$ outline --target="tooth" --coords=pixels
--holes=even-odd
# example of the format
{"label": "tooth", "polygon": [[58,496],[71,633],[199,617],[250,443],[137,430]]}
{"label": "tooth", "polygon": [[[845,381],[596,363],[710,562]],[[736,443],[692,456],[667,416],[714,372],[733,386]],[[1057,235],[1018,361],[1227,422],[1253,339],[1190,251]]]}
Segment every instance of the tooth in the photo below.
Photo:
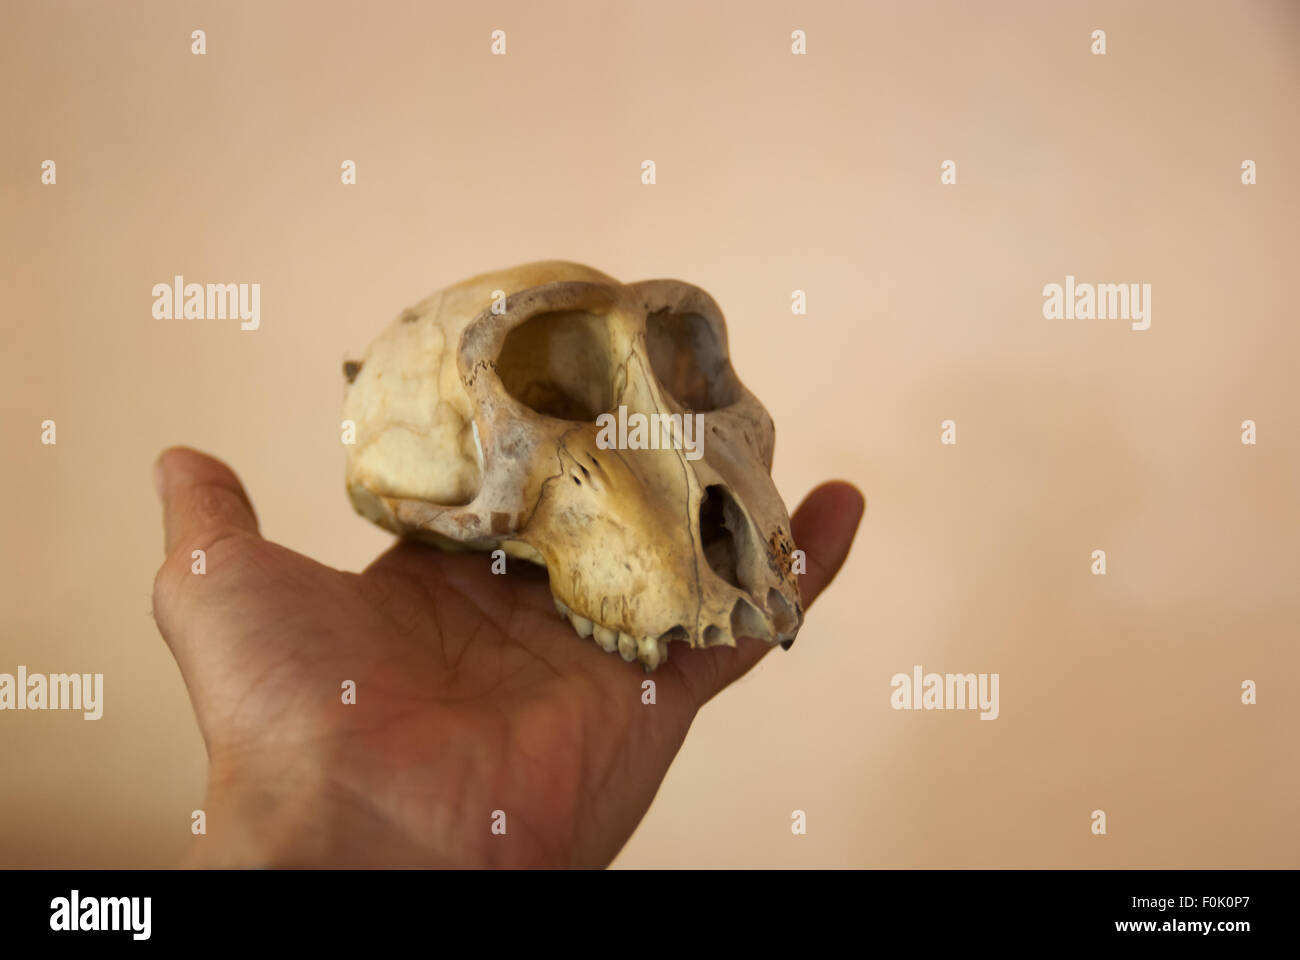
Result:
{"label": "tooth", "polygon": [[635,639],[626,633],[619,633],[617,639],[617,645],[620,656],[627,662],[631,662],[637,658],[637,643]]}
{"label": "tooth", "polygon": [[618,640],[619,636],[617,632],[598,624],[593,624],[593,634],[596,641],[602,649],[608,652],[614,652],[618,647]]}
{"label": "tooth", "polygon": [[552,596],[557,610],[561,616],[566,617],[571,613],[569,609],[558,596]]}
{"label": "tooth", "polygon": [[568,617],[572,625],[580,637],[590,637],[593,633],[593,624],[591,620],[582,617],[575,613],[569,612]]}
{"label": "tooth", "polygon": [[655,638],[647,636],[639,639],[637,643],[638,659],[650,670],[654,670],[659,664],[659,649]]}
{"label": "tooth", "polygon": [[659,656],[659,665],[667,662],[669,655],[669,651],[670,641],[666,638],[661,638],[657,641]]}

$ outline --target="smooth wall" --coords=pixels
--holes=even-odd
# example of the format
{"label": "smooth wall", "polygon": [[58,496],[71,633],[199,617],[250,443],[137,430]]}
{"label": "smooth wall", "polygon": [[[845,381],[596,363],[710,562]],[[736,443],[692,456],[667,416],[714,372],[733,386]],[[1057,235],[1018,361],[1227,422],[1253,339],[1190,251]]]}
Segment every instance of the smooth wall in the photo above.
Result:
{"label": "smooth wall", "polygon": [[[903,3],[503,2],[484,3],[4,2],[0,4],[0,307],[6,372],[0,379],[0,670],[104,672],[105,715],[0,712],[0,865],[168,865],[179,859],[204,792],[204,749],[178,672],[150,617],[150,591],[162,544],[150,463],[168,444],[188,443],[226,459],[243,477],[267,536],[339,568],[362,569],[390,540],[354,514],[342,489],[341,366],[407,305],[477,272],[548,257],[579,260],[625,280],[677,277],[710,290],[728,316],[734,365],[777,422],[776,481],[791,508],[821,479],[845,477],[864,489],[869,511],[841,577],[811,612],[802,637],[704,709],[650,811],[617,866],[1298,867],[1300,451],[1297,308],[1300,7],[1288,2]],[[262,324],[153,318],[151,287],[178,274],[197,282],[260,282]],[[891,677],[923,671],[999,674],[999,714],[892,708]],[[1047,318],[1045,285],[1075,282],[1150,284],[1148,320]],[[57,422],[57,444],[40,442],[45,419]],[[791,833],[794,810],[806,812],[807,835]]]}

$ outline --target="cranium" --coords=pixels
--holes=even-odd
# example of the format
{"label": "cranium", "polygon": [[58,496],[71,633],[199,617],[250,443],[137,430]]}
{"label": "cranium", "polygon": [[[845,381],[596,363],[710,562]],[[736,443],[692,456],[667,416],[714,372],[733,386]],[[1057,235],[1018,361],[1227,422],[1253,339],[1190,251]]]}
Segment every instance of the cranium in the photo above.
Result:
{"label": "cranium", "polygon": [[423,538],[447,549],[497,550],[544,565],[557,608],[582,636],[652,671],[666,660],[671,640],[695,646],[732,645],[743,635],[789,646],[802,622],[788,514],[770,476],[775,433],[769,413],[739,380],[729,361],[725,322],[715,301],[702,289],[676,280],[654,280],[626,285],[580,264],[549,260],[478,276],[442,291],[403,312],[379,335],[360,362],[348,361],[345,418],[355,423],[355,442],[347,447],[347,489],[357,512],[391,531]]}

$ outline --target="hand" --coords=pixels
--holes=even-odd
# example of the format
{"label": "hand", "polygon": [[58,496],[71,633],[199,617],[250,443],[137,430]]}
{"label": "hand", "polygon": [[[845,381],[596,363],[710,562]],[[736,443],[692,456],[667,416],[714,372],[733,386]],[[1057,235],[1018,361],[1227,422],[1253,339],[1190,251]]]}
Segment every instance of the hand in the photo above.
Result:
{"label": "hand", "polygon": [[[260,537],[254,511],[236,476],[221,462],[182,447],[161,456],[155,474],[164,508],[166,558],[153,584],[155,618],[188,687],[210,760],[205,835],[196,837],[187,862],[197,866],[607,866],[648,809],[699,708],[768,653],[767,643],[746,638],[737,647],[698,650],[674,644],[669,662],[655,671],[656,705],[642,704],[643,672],[582,639],[556,614],[543,569],[512,559],[507,576],[493,575],[486,555],[449,553],[401,540],[360,575],[335,570]],[[855,488],[837,481],[815,489],[792,519],[793,537],[808,557],[801,588],[805,609],[836,574],[847,553],[865,504]],[[193,550],[206,552],[206,574],[191,573]],[[506,835],[490,832],[497,809],[506,813]],[[356,684],[355,705],[342,703],[343,683]]]}

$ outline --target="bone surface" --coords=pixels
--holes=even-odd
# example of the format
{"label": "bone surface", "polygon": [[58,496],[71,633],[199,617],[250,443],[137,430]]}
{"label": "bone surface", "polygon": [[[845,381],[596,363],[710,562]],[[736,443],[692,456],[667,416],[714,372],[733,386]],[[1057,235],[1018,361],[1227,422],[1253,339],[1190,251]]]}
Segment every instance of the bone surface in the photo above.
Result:
{"label": "bone surface", "polygon": [[770,476],[775,430],[766,409],[740,381],[728,358],[726,323],[715,301],[700,288],[672,279],[624,284],[587,266],[561,261],[545,261],[481,275],[434,294],[395,317],[359,360],[346,362],[344,418],[355,423],[355,443],[347,444],[346,487],[357,512],[384,528],[450,549],[496,550],[546,567],[557,611],[585,641],[652,671],[666,661],[672,640],[690,647],[732,645],[743,636],[789,645],[803,621],[788,514]]}

